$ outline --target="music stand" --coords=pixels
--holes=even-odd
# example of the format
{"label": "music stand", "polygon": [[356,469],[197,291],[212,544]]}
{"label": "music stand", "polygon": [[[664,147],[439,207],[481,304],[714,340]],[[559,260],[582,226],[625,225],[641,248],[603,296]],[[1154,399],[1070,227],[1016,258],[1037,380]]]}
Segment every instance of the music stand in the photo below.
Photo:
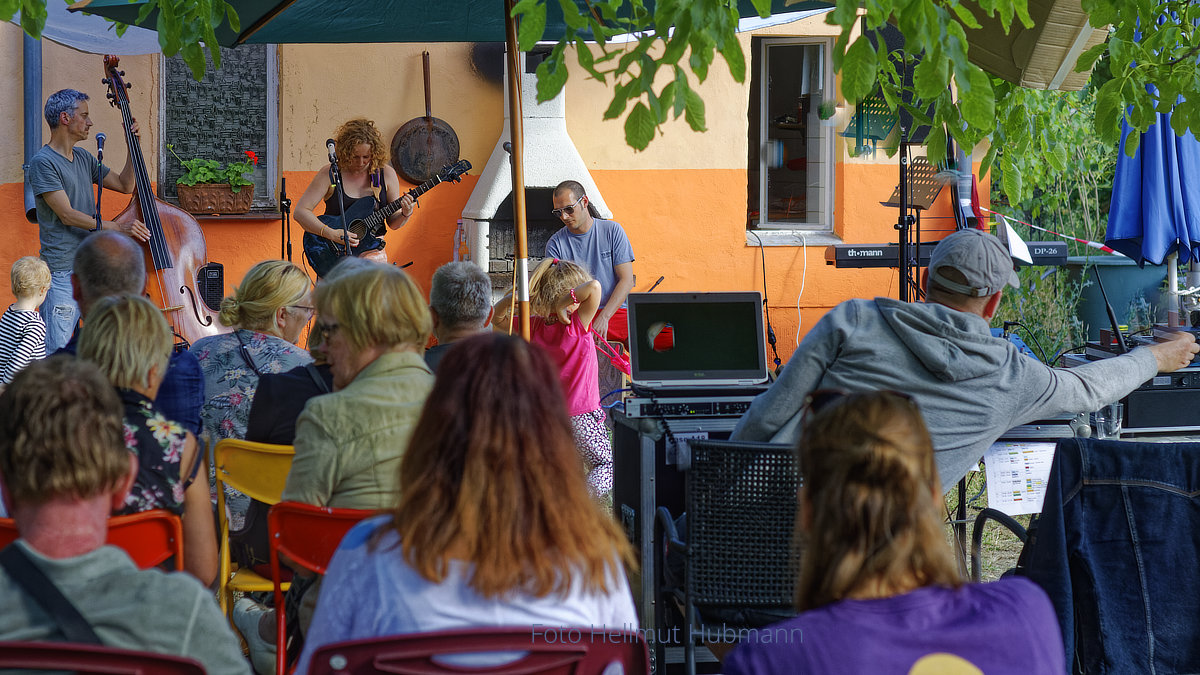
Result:
{"label": "music stand", "polygon": [[898,231],[898,250],[899,300],[907,302],[918,300],[920,295],[919,280],[916,272],[920,267],[919,257],[920,243],[920,211],[931,208],[943,186],[936,180],[936,168],[923,156],[911,161],[908,155],[910,144],[906,129],[901,128],[899,148],[899,182],[889,199],[881,204],[899,209],[898,221],[895,227]]}

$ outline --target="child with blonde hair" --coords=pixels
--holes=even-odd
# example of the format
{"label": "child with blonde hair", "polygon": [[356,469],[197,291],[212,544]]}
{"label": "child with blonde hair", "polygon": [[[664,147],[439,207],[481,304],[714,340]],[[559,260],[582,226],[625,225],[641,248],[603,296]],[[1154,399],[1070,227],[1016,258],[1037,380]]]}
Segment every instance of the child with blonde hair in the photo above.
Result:
{"label": "child with blonde hair", "polygon": [[598,365],[590,324],[598,311],[602,293],[601,284],[579,265],[569,261],[547,258],[536,268],[531,279],[530,292],[531,314],[530,341],[550,353],[559,369],[561,383],[572,425],[575,442],[586,463],[588,483],[597,496],[605,495],[612,490],[612,449],[599,396]]}
{"label": "child with blonde hair", "polygon": [[51,277],[47,264],[38,257],[26,256],[16,260],[11,269],[11,288],[17,299],[0,317],[0,385],[7,385],[18,372],[30,363],[46,356],[46,325],[38,310],[49,290]]}

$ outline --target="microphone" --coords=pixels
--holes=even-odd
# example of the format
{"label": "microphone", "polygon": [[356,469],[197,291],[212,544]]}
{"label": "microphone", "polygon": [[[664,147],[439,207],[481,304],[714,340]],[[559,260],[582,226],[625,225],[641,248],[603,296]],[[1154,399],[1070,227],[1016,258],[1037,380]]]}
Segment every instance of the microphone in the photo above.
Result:
{"label": "microphone", "polygon": [[337,164],[336,149],[336,144],[334,139],[327,139],[326,144],[329,154],[329,159],[330,163],[335,165]]}
{"label": "microphone", "polygon": [[95,138],[97,145],[97,149],[102,152],[106,139],[106,134],[102,132],[96,134]]}

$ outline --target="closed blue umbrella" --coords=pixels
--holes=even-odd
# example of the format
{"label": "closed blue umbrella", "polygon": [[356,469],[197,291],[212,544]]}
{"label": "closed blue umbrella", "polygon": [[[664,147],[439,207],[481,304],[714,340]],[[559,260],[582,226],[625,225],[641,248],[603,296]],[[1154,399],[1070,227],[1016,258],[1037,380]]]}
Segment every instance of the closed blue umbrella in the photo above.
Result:
{"label": "closed blue umbrella", "polygon": [[1125,156],[1125,143],[1131,129],[1125,124],[1117,160],[1105,244],[1143,265],[1147,262],[1157,265],[1173,253],[1182,262],[1196,261],[1200,254],[1200,142],[1189,132],[1182,136],[1176,135],[1169,122],[1169,114],[1158,114],[1159,120],[1143,133],[1134,157]]}

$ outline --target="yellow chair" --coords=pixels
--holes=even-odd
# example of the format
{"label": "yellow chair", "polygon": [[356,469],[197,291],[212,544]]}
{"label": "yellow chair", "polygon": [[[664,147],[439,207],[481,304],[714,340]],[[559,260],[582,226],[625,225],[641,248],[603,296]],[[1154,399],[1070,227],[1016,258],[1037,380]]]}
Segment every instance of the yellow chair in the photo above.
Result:
{"label": "yellow chair", "polygon": [[228,616],[232,617],[232,595],[234,591],[247,592],[271,592],[275,588],[272,580],[249,569],[232,570],[229,529],[225,500],[225,485],[235,489],[258,501],[273,505],[280,501],[294,454],[293,446],[258,443],[235,439],[223,439],[216,444],[214,452],[219,525],[220,547],[218,583],[220,609]]}

